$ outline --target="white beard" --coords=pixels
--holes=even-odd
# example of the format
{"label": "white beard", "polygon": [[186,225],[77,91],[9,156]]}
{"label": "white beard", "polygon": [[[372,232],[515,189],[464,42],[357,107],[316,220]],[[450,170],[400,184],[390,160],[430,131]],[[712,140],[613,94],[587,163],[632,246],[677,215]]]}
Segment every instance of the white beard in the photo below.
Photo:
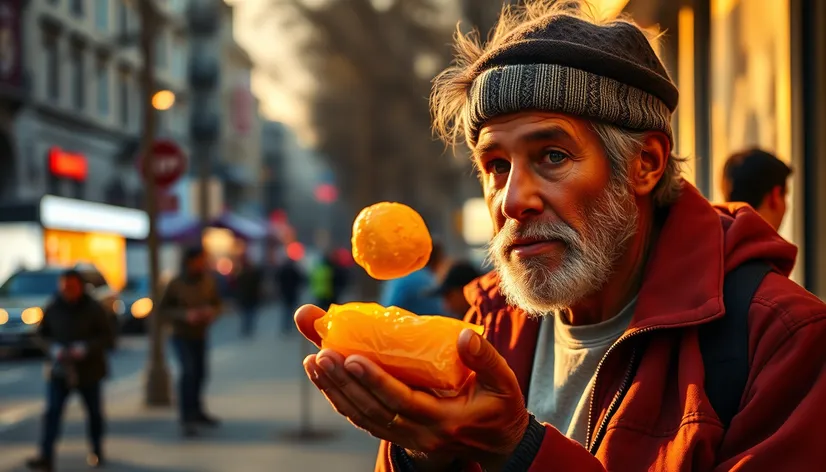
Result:
{"label": "white beard", "polygon": [[[517,227],[512,219],[501,229],[488,245],[488,257],[494,263],[500,278],[499,289],[510,305],[518,307],[535,316],[547,315],[570,306],[601,289],[609,279],[616,263],[626,250],[629,241],[636,233],[638,226],[638,211],[632,195],[626,185],[619,185],[612,182],[602,195],[590,205],[579,210],[584,217],[585,225],[581,234],[563,222],[547,223],[539,221],[527,222]],[[566,248],[556,268],[548,255],[529,258],[508,257],[506,250],[515,238],[538,238],[562,241]]]}

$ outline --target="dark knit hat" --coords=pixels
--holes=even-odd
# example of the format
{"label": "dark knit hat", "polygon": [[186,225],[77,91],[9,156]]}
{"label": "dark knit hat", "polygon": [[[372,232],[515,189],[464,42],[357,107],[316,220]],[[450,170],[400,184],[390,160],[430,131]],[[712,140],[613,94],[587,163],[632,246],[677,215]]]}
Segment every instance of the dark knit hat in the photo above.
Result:
{"label": "dark knit hat", "polygon": [[632,130],[656,130],[664,132],[673,141],[670,119],[678,103],[678,91],[643,32],[631,23],[620,21],[599,25],[569,15],[561,14],[537,20],[517,29],[497,47],[479,59],[471,71],[475,79],[469,93],[469,102],[466,108],[465,133],[469,143],[474,146],[483,123],[496,116],[528,110],[556,111],[612,124]]}

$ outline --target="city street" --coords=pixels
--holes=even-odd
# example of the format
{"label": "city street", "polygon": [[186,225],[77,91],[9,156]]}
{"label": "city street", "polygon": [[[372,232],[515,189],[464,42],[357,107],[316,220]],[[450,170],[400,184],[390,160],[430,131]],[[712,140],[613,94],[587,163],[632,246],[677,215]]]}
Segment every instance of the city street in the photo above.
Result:
{"label": "city street", "polygon": [[[276,334],[275,310],[269,308],[262,318],[255,340],[248,342],[239,339],[237,317],[227,316],[213,328],[208,409],[222,420],[222,427],[197,439],[185,440],[179,436],[174,408],[153,410],[142,405],[142,372],[146,357],[146,342],[140,338],[124,339],[123,348],[111,358],[112,374],[106,388],[106,410],[108,417],[107,470],[128,472],[255,471],[323,470],[334,464],[336,471],[364,471],[373,469],[377,441],[354,428],[332,411],[324,398],[313,388],[310,396],[313,426],[333,433],[332,437],[314,444],[294,442],[286,438],[299,426],[301,383],[305,381],[299,360],[310,347],[296,335],[286,339]],[[41,359],[26,359],[0,362],[0,472],[21,472],[23,461],[34,452],[40,429],[39,418],[43,408],[43,369]],[[58,454],[57,471],[85,470],[85,423],[79,400],[73,397],[68,408]],[[170,370],[175,373],[175,364],[170,362]]]}

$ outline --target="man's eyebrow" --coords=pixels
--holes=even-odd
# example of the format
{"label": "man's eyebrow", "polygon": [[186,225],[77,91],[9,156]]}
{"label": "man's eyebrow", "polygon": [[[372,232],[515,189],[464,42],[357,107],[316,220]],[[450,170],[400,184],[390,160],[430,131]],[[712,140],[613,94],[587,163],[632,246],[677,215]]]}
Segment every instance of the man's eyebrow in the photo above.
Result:
{"label": "man's eyebrow", "polygon": [[[571,140],[571,136],[563,127],[553,126],[532,131],[523,135],[518,138],[531,143],[548,141]],[[478,157],[491,152],[501,149],[501,145],[494,140],[488,140],[476,146],[473,152],[474,156]]]}

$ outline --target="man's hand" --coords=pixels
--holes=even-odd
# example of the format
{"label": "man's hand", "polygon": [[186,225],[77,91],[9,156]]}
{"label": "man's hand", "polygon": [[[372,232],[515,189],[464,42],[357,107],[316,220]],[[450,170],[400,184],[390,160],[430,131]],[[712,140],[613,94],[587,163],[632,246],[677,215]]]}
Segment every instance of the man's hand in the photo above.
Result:
{"label": "man's hand", "polygon": [[71,358],[75,360],[79,360],[83,359],[86,355],[87,349],[84,343],[74,343],[71,347],[69,351]]}
{"label": "man's hand", "polygon": [[66,360],[66,349],[61,345],[57,344],[53,344],[50,349],[50,353],[53,359],[57,360],[58,362],[62,362]]}
{"label": "man's hand", "polygon": [[[325,349],[304,359],[304,367],[311,380],[321,390],[337,412],[348,418],[351,423],[377,437],[414,451],[429,453],[445,454],[479,463],[487,470],[500,470],[521,440],[528,425],[529,416],[515,375],[491,344],[471,330],[464,330],[456,343],[462,362],[475,373],[460,394],[450,398],[439,398],[427,393],[414,390],[403,384],[365,357],[356,355],[346,358],[335,352]],[[320,346],[320,339],[314,328],[314,321],[324,315],[324,311],[316,306],[306,305],[297,310],[294,321],[306,338]]]}
{"label": "man's hand", "polygon": [[191,325],[195,325],[199,323],[200,319],[200,314],[198,310],[196,309],[189,309],[186,313],[186,322]]}
{"label": "man's hand", "polygon": [[200,322],[205,325],[211,324],[215,319],[217,315],[216,310],[211,307],[207,306],[199,309],[200,317]]}

